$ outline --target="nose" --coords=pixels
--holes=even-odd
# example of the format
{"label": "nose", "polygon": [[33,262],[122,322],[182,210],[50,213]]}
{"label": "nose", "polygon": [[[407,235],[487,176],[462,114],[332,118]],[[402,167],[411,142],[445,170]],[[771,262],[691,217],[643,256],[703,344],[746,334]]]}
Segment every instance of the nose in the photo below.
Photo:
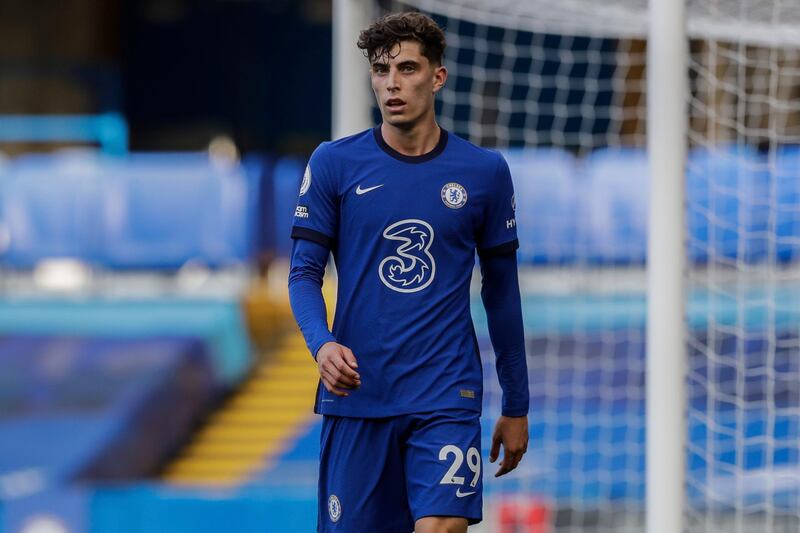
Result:
{"label": "nose", "polygon": [[395,69],[390,69],[387,80],[387,89],[390,91],[395,91],[399,89],[398,82],[398,77],[397,73]]}

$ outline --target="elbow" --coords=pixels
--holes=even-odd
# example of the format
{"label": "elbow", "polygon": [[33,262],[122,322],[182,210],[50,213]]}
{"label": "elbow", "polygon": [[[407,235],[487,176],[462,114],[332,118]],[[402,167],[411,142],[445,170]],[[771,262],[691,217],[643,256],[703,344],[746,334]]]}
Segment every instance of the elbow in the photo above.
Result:
{"label": "elbow", "polygon": [[289,273],[288,280],[288,285],[290,288],[298,283],[311,282],[318,286],[322,286],[323,280],[324,270],[320,271],[319,269],[312,268],[308,266],[292,266]]}

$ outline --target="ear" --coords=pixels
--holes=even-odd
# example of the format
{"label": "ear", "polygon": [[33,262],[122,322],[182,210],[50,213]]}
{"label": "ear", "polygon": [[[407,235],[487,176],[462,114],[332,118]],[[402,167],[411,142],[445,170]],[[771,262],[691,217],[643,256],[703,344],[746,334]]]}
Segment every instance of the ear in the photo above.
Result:
{"label": "ear", "polygon": [[443,86],[444,86],[447,79],[448,73],[447,69],[443,66],[439,66],[434,69],[433,86],[433,92],[434,94],[440,91]]}

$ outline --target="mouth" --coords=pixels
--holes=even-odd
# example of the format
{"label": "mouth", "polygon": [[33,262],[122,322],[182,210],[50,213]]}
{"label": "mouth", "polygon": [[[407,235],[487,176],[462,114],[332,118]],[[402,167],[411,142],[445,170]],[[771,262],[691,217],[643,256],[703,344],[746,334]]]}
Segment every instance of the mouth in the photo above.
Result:
{"label": "mouth", "polygon": [[404,100],[397,98],[391,98],[385,101],[385,108],[391,112],[401,112],[406,107],[406,103]]}

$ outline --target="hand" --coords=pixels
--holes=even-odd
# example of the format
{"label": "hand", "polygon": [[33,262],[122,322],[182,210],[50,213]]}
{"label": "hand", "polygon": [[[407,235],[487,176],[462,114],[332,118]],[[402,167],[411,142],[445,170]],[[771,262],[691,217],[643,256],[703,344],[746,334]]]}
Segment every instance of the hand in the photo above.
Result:
{"label": "hand", "polygon": [[528,433],[528,423],[527,416],[515,417],[511,417],[501,416],[496,423],[493,435],[490,456],[490,462],[493,463],[498,459],[501,443],[504,450],[503,458],[500,463],[500,467],[496,473],[495,478],[501,476],[515,469],[520,462],[527,449],[529,436]]}
{"label": "hand", "polygon": [[347,391],[361,386],[360,376],[356,370],[358,366],[352,351],[347,347],[331,341],[324,344],[317,352],[317,361],[321,379],[326,389],[333,394],[342,397],[348,396]]}

